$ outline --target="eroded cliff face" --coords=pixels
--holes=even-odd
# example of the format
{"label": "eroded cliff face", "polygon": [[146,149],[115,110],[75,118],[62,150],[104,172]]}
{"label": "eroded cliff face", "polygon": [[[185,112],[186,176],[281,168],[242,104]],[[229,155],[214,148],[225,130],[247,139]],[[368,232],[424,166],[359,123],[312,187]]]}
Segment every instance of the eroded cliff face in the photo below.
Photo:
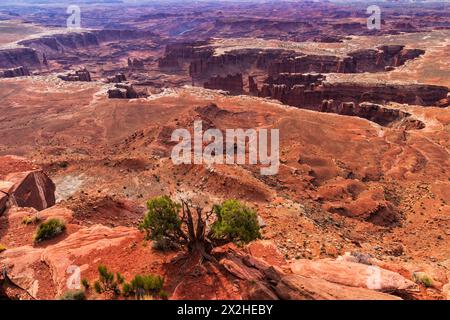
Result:
{"label": "eroded cliff face", "polygon": [[210,89],[215,89],[224,90],[229,92],[233,94],[243,94],[243,81],[242,74],[239,73],[234,75],[228,75],[224,77],[217,76],[209,79],[204,85],[205,88]]}
{"label": "eroded cliff face", "polygon": [[147,31],[125,30],[93,30],[95,31],[78,32],[74,32],[44,36],[32,39],[22,40],[17,43],[19,47],[15,48],[0,50],[0,68],[16,68],[22,66],[32,69],[40,68],[47,65],[47,59],[53,59],[62,58],[67,53],[94,46],[98,46],[103,43],[115,41],[152,38],[156,35]]}
{"label": "eroded cliff face", "polygon": [[29,76],[30,74],[29,70],[25,67],[21,66],[20,67],[1,70],[0,71],[0,78],[9,78],[25,76]]}
{"label": "eroded cliff face", "polygon": [[160,67],[180,67],[181,63],[186,60],[190,62],[189,73],[193,78],[205,78],[217,73],[236,73],[240,67],[241,72],[254,68],[263,70],[272,76],[282,73],[305,73],[309,72],[326,73],[348,73],[379,72],[388,70],[403,65],[406,61],[414,59],[425,53],[422,49],[409,49],[402,45],[386,45],[373,49],[363,49],[351,52],[344,56],[303,54],[292,50],[276,49],[245,49],[233,50],[217,55],[212,48],[203,43],[183,43],[166,46],[165,56],[160,61]]}
{"label": "eroded cliff face", "polygon": [[31,48],[14,48],[12,49],[6,49],[0,50],[0,68],[8,69],[11,68],[16,68],[22,66],[30,68],[37,68],[41,66],[42,60],[42,56],[35,49]]}
{"label": "eroded cliff face", "polygon": [[150,32],[130,30],[93,30],[95,31],[79,32],[73,32],[62,34],[57,34],[49,36],[45,36],[34,39],[20,41],[18,44],[30,48],[37,50],[46,54],[49,59],[59,57],[61,53],[89,47],[92,46],[97,46],[105,42],[124,40],[129,40],[154,37],[154,34]]}
{"label": "eroded cliff face", "polygon": [[259,96],[273,98],[289,105],[317,110],[318,107],[324,99],[333,100],[338,103],[347,102],[351,102],[358,103],[366,101],[383,104],[390,101],[401,103],[428,106],[438,105],[439,101],[446,98],[448,93],[448,88],[443,86],[412,84],[393,84],[371,83],[335,82],[327,82],[325,75],[315,74],[304,74],[284,73],[275,77],[269,76],[259,91]]}

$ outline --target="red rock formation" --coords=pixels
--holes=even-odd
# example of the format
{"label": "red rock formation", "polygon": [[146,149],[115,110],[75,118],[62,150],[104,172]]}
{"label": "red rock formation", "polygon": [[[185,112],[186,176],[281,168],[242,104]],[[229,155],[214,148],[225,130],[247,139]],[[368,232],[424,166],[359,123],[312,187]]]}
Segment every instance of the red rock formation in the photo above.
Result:
{"label": "red rock formation", "polygon": [[281,299],[288,300],[402,300],[399,297],[363,288],[345,286],[337,284],[318,278],[310,278],[298,275],[288,275],[283,277],[276,287],[276,293]]}
{"label": "red rock formation", "polygon": [[15,184],[9,194],[9,201],[14,205],[22,207],[31,207],[38,210],[42,210],[52,206],[55,204],[55,185],[42,170],[34,170],[36,171],[21,172],[8,174],[4,179]]}
{"label": "red rock formation", "polygon": [[144,62],[140,59],[135,58],[135,59],[128,58],[127,61],[128,67],[132,69],[144,69]]}
{"label": "red rock formation", "polygon": [[0,68],[14,68],[22,66],[29,68],[37,68],[41,66],[41,61],[39,55],[37,51],[31,48],[15,48],[13,49],[6,49],[0,50]]}
{"label": "red rock formation", "polygon": [[107,78],[107,82],[110,83],[119,83],[127,81],[125,74],[121,73],[119,73],[115,75]]}
{"label": "red rock formation", "polygon": [[312,278],[320,278],[330,282],[353,287],[357,287],[386,292],[406,293],[419,288],[416,284],[397,273],[375,266],[352,262],[325,259],[313,261],[302,259],[291,264],[291,269],[294,274]]}
{"label": "red rock formation", "polygon": [[209,81],[204,83],[204,88],[217,90],[221,90],[228,91],[233,94],[243,94],[243,81],[242,74],[236,74],[234,75],[228,75],[224,77],[218,76],[213,77],[209,79]]}
{"label": "red rock formation", "polygon": [[59,78],[65,81],[79,81],[90,82],[91,80],[90,72],[85,69],[81,69],[74,72],[70,72],[66,74],[62,75],[58,75],[58,79]]}
{"label": "red rock formation", "polygon": [[256,78],[253,76],[248,76],[249,90],[249,94],[257,96],[259,93],[258,86],[254,78]]}
{"label": "red rock formation", "polygon": [[7,69],[3,70],[0,70],[0,78],[8,78],[25,76],[29,76],[30,74],[30,73],[26,67],[20,66],[21,67]]}
{"label": "red rock formation", "polygon": [[131,84],[116,84],[114,88],[113,89],[109,89],[107,93],[108,94],[108,98],[113,99],[132,99],[137,98],[140,96],[139,95]]}

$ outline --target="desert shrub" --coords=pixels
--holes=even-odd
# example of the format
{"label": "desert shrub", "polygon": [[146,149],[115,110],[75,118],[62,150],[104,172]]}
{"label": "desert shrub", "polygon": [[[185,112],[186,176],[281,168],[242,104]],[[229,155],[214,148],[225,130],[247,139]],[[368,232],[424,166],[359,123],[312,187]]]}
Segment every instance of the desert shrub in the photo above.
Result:
{"label": "desert shrub", "polygon": [[123,276],[118,272],[116,274],[117,283],[119,284],[123,284],[125,280]]}
{"label": "desert shrub", "polygon": [[124,296],[126,292],[126,296],[133,296],[137,299],[143,299],[147,297],[160,297],[162,293],[162,288],[164,284],[164,278],[158,275],[148,274],[150,275],[136,275],[129,283],[125,283],[123,287]]}
{"label": "desert shrub", "polygon": [[82,290],[72,290],[65,292],[61,297],[60,295],[59,300],[85,300],[86,298],[85,292]]}
{"label": "desert shrub", "polygon": [[169,296],[169,295],[166,291],[162,290],[161,290],[159,294],[159,297],[163,300],[168,300]]}
{"label": "desert shrub", "polygon": [[114,273],[108,271],[107,267],[103,265],[98,265],[99,280],[95,281],[94,284],[94,289],[97,293],[101,293],[110,292],[116,295],[120,295],[120,290],[118,286],[118,280],[123,280],[122,276],[118,273],[117,274],[122,278],[118,279],[115,279]]}
{"label": "desert shrub", "polygon": [[214,209],[218,219],[212,224],[212,233],[214,238],[221,239],[229,239],[230,241],[247,243],[261,237],[260,233],[260,229],[257,217],[257,213],[253,210],[242,204],[236,200],[227,200],[220,205],[216,205]]}
{"label": "desert shrub", "polygon": [[7,249],[6,246],[5,246],[1,244],[0,245],[0,253],[6,250]]}
{"label": "desert shrub", "polygon": [[37,224],[41,222],[41,218],[37,215],[33,215],[35,216],[25,216],[22,220],[22,224],[28,225],[33,224]]}
{"label": "desert shrub", "polygon": [[36,232],[35,239],[36,242],[40,242],[45,240],[50,239],[60,234],[64,231],[66,227],[64,222],[58,219],[53,218],[46,221],[39,225]]}
{"label": "desert shrub", "polygon": [[86,279],[82,279],[81,282],[82,286],[86,289],[84,290],[88,290],[90,286],[89,281]]}
{"label": "desert shrub", "polygon": [[139,227],[147,232],[147,239],[160,240],[165,238],[174,237],[180,228],[182,222],[179,216],[180,209],[180,205],[173,201],[167,196],[162,196],[149,200],[147,203],[147,207],[148,211]]}
{"label": "desert shrub", "polygon": [[413,277],[415,282],[419,284],[423,284],[426,287],[430,287],[433,285],[433,281],[431,277],[425,273],[423,272],[416,272],[418,273],[414,273]]}

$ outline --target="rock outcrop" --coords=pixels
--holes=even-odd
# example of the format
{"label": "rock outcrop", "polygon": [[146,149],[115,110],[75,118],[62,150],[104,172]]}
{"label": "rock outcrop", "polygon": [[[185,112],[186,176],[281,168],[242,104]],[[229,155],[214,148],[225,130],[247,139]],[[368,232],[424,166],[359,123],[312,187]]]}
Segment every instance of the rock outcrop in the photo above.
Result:
{"label": "rock outcrop", "polygon": [[238,74],[232,75],[228,75],[224,77],[218,76],[212,77],[208,81],[204,83],[204,88],[218,90],[222,90],[230,92],[232,94],[243,94],[243,81],[242,74]]}
{"label": "rock outcrop", "polygon": [[74,72],[70,72],[66,74],[62,75],[58,75],[58,79],[59,78],[65,81],[77,81],[90,82],[91,80],[91,76],[89,72],[85,68],[83,69],[77,70]]}
{"label": "rock outcrop", "polygon": [[30,207],[38,210],[42,210],[55,205],[55,186],[51,179],[39,168],[24,158],[11,156],[0,157],[0,213],[9,206]]}
{"label": "rock outcrop", "polygon": [[108,93],[108,98],[113,99],[132,99],[137,98],[140,96],[139,95],[131,84],[124,84],[120,83],[115,85],[114,88],[108,90],[107,95]]}
{"label": "rock outcrop", "polygon": [[50,268],[53,280],[60,295],[63,291],[66,284],[66,280],[68,276],[67,272],[67,268],[80,258],[85,257],[95,251],[100,251],[112,247],[118,247],[117,250],[120,250],[118,246],[125,240],[132,238],[138,235],[139,231],[134,228],[121,227],[111,228],[101,225],[95,225],[81,230],[70,235],[65,239],[54,245],[50,246],[43,250],[40,259],[46,263]]}
{"label": "rock outcrop", "polygon": [[283,277],[276,287],[276,293],[281,299],[288,300],[401,300],[401,298],[396,296],[367,289],[358,287],[351,287],[338,284],[319,278],[311,278],[293,274]]}
{"label": "rock outcrop", "polygon": [[119,73],[115,75],[107,78],[107,82],[110,83],[117,83],[126,82],[127,80],[125,74],[121,73]]}
{"label": "rock outcrop", "polygon": [[363,49],[340,56],[304,54],[293,50],[273,49],[241,49],[224,52],[219,55],[202,42],[201,44],[193,43],[186,43],[167,46],[164,57],[159,60],[160,67],[179,67],[181,61],[190,61],[189,73],[194,79],[207,78],[214,74],[226,74],[235,73],[239,68],[242,73],[248,72],[254,66],[265,71],[270,75],[274,76],[283,73],[306,73],[310,72],[323,73],[347,73],[380,72],[384,71],[388,68],[394,68],[404,64],[408,60],[415,59],[426,52],[422,50],[405,48],[401,45],[387,45],[372,49]]}
{"label": "rock outcrop", "polygon": [[304,277],[319,278],[331,282],[346,286],[364,288],[384,292],[406,292],[419,289],[416,284],[397,273],[375,266],[352,262],[331,260],[329,259],[324,259],[315,261],[309,260],[300,260],[291,264],[291,269],[293,273]]}
{"label": "rock outcrop", "polygon": [[39,68],[41,65],[41,60],[40,55],[35,49],[29,48],[14,48],[12,49],[6,49],[0,50],[0,68],[4,68],[7,69],[12,68],[16,68],[21,66],[32,69],[33,68]]}
{"label": "rock outcrop", "polygon": [[[324,108],[328,108],[329,112],[336,112],[341,103],[350,102],[358,103],[365,102],[369,102],[385,104],[390,101],[394,102],[427,106],[431,106],[435,105],[442,99],[446,98],[448,92],[448,88],[443,86],[407,84],[403,85],[397,84],[365,83],[335,82],[327,82],[324,75],[310,74],[282,73],[275,77],[268,77],[261,89],[259,95],[262,97],[269,97],[280,101],[289,105],[316,110],[320,110]],[[333,105],[321,106],[323,100],[333,100]],[[345,114],[346,110],[340,110]]]}
{"label": "rock outcrop", "polygon": [[326,259],[317,261],[301,260],[293,263],[289,270],[279,265],[272,265],[262,258],[231,248],[220,248],[214,253],[221,258],[220,263],[227,271],[245,283],[244,298],[249,299],[315,300],[402,300],[399,296],[392,294],[406,294],[417,289],[417,285],[399,274],[379,267],[353,262]]}
{"label": "rock outcrop", "polygon": [[55,185],[49,177],[41,170],[37,170],[33,171],[13,173],[6,176],[5,180],[13,183],[14,185],[8,194],[9,202],[13,205],[21,207],[31,207],[38,210],[42,210],[52,206],[55,204]]}
{"label": "rock outcrop", "polygon": [[2,70],[0,70],[0,78],[9,78],[25,76],[29,76],[30,74],[29,70],[26,67],[20,66],[19,67]]}
{"label": "rock outcrop", "polygon": [[317,111],[327,112],[350,116],[355,116],[369,120],[383,126],[401,127],[407,130],[416,129],[422,129],[426,126],[422,121],[413,118],[410,113],[394,108],[372,103],[365,102],[355,105],[355,102],[344,102],[338,105],[332,100],[323,100],[321,108]]}
{"label": "rock outcrop", "polygon": [[144,69],[144,63],[141,59],[133,58],[135,59],[128,58],[127,61],[128,68],[133,69]]}

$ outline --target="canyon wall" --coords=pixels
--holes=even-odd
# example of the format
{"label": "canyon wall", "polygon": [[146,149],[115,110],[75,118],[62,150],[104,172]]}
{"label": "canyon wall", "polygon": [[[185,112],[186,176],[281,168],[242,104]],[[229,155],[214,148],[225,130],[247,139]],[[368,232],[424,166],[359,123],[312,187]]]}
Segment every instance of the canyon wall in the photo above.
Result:
{"label": "canyon wall", "polygon": [[130,30],[94,30],[96,31],[78,32],[74,32],[44,36],[37,38],[24,40],[17,43],[21,47],[0,50],[0,69],[16,68],[22,66],[26,67],[30,69],[35,69],[47,64],[47,59],[54,59],[63,57],[65,53],[74,51],[92,46],[97,46],[102,43],[114,41],[153,38],[154,34],[150,32]]}

